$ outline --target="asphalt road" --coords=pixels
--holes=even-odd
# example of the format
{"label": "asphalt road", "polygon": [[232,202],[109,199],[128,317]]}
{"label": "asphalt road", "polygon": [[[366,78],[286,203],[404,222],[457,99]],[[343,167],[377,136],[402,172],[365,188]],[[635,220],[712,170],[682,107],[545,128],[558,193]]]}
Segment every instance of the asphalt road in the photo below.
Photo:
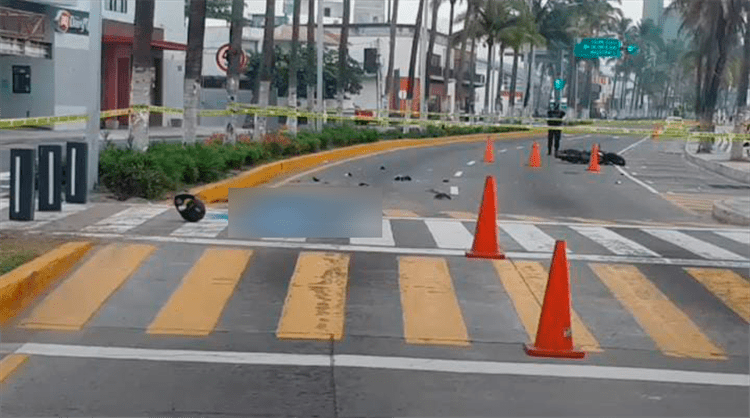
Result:
{"label": "asphalt road", "polygon": [[[717,194],[746,195],[744,187],[690,165],[681,158],[678,142],[657,142],[636,137],[566,136],[561,147],[589,149],[597,141],[604,151],[622,152],[629,162],[623,171],[604,165],[600,174],[543,155],[540,170],[526,167],[532,140],[496,141],[494,164],[483,164],[484,143],[407,150],[344,163],[285,179],[285,185],[371,186],[383,189],[384,209],[403,214],[389,216],[394,242],[390,248],[359,247],[336,239],[261,244],[227,239],[224,231],[201,235],[194,229],[190,239],[168,232],[181,225],[174,211],[139,214],[149,219],[106,221],[123,207],[98,206],[39,227],[118,244],[90,257],[83,267],[3,330],[2,352],[26,361],[8,375],[0,374],[0,412],[4,416],[318,416],[322,417],[587,415],[592,416],[748,416],[748,323],[746,303],[750,243],[744,244],[746,230],[721,228],[702,212],[700,202]],[[549,250],[529,249],[548,237],[568,241],[574,313],[581,321],[573,329],[574,341],[588,352],[584,360],[554,360],[526,356],[520,345],[531,340],[549,261]],[[485,179],[490,174],[497,180],[502,247],[515,255],[506,264],[446,254],[445,232],[446,214],[466,220],[478,211]],[[591,236],[572,233],[597,226],[603,240],[608,230],[628,239],[624,252],[644,247],[659,257],[622,256],[617,263],[601,257],[614,251]],[[515,236],[512,221],[532,226],[532,237]],[[446,192],[452,199],[437,200],[428,188]],[[409,175],[413,181],[394,182],[395,175]],[[446,235],[460,239],[463,233],[452,229]],[[473,232],[474,222],[464,221],[465,230]],[[423,238],[439,248],[427,251]],[[648,225],[663,225],[649,235]],[[673,241],[657,237],[666,230]]]}

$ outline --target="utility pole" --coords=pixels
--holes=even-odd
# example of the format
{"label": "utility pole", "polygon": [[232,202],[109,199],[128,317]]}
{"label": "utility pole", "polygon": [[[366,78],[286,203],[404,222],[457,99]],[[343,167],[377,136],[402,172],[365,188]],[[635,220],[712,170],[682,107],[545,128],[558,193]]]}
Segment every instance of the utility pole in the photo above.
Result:
{"label": "utility pole", "polygon": [[383,96],[381,93],[381,89],[380,52],[380,38],[377,38],[376,51],[376,113],[376,117],[379,119],[381,116],[381,103]]}
{"label": "utility pole", "polygon": [[[426,42],[427,32],[427,16],[429,0],[425,0],[424,2],[422,13],[423,18],[419,29],[420,31],[420,55],[419,59],[420,63],[420,107],[419,105],[420,113],[420,120],[427,120],[427,113],[425,96],[430,94],[422,89],[425,89],[428,63],[426,61],[426,50],[427,46]],[[433,7],[438,6],[434,4]]]}
{"label": "utility pole", "polygon": [[101,83],[101,57],[102,23],[101,12],[102,2],[93,0],[90,4],[90,12],[89,17],[90,21],[89,32],[90,47],[89,51],[90,55],[88,60],[90,71],[90,80],[96,80],[93,84],[93,93],[89,99],[87,127],[86,132],[86,137],[88,144],[88,167],[87,180],[88,190],[92,192],[98,181],[99,158],[100,117]]}
{"label": "utility pole", "polygon": [[317,131],[322,131],[323,125],[323,117],[325,113],[325,103],[323,95],[323,60],[324,56],[323,51],[324,46],[323,39],[324,35],[323,24],[323,0],[318,0],[317,21],[317,37],[316,41],[317,47],[317,84],[318,116]]}

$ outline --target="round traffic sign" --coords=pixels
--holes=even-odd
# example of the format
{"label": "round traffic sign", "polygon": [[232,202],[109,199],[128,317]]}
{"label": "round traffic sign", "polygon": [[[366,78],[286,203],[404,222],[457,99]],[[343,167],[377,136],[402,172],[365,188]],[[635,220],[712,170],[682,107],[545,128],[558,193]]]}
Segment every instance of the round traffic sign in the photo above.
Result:
{"label": "round traffic sign", "polygon": [[[229,63],[229,52],[231,48],[231,44],[223,44],[218,50],[216,56],[216,61],[218,68],[225,72],[228,71]],[[248,58],[244,51],[241,51],[240,67],[243,68],[248,64]]]}

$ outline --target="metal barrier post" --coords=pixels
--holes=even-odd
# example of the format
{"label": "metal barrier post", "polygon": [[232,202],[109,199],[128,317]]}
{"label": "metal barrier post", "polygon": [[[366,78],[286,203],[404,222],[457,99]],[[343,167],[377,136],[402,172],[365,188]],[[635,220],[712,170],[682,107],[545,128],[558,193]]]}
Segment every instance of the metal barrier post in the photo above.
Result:
{"label": "metal barrier post", "polygon": [[61,211],[62,197],[62,145],[39,145],[39,163],[38,206],[38,211]]}
{"label": "metal barrier post", "polygon": [[66,157],[67,162],[66,169],[66,202],[71,203],[86,203],[88,190],[87,183],[88,177],[87,173],[88,163],[88,143],[84,142],[67,142]]}
{"label": "metal barrier post", "polygon": [[11,149],[11,171],[9,220],[32,221],[34,218],[34,213],[35,205],[34,201],[35,183],[35,149]]}

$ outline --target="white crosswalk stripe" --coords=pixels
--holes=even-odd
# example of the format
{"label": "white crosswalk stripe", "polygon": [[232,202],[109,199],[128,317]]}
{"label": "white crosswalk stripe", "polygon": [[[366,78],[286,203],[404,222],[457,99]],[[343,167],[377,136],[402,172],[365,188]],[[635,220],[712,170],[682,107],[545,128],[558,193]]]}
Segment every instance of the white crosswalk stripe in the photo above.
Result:
{"label": "white crosswalk stripe", "polygon": [[83,232],[113,233],[124,233],[140,225],[170,209],[169,207],[161,206],[135,206],[124,210],[116,214],[102,220],[93,225],[90,225],[82,229]]}
{"label": "white crosswalk stripe", "polygon": [[[49,224],[52,222],[59,221],[73,214],[81,212],[90,208],[90,205],[82,204],[67,204],[63,202],[61,207],[61,211],[39,211],[37,207],[34,213],[34,221],[4,221],[0,223],[0,229],[27,230],[33,230]],[[2,205],[3,201],[0,201],[0,209],[5,209]]]}
{"label": "white crosswalk stripe", "polygon": [[424,221],[430,232],[438,248],[447,249],[470,249],[473,241],[473,236],[460,221],[448,221],[426,220]]}
{"label": "white crosswalk stripe", "polygon": [[261,240],[266,241],[270,241],[289,242],[295,242],[302,243],[306,242],[307,238],[284,238],[280,237],[278,238],[261,238]]}
{"label": "white crosswalk stripe", "polygon": [[217,215],[221,213],[217,212],[211,212],[209,211],[201,221],[193,223],[186,223],[175,230],[169,235],[174,236],[201,237],[204,238],[216,238],[228,225],[228,220],[223,218],[209,215]]}
{"label": "white crosswalk stripe", "polygon": [[0,210],[3,210],[9,207],[9,199],[0,199]]}
{"label": "white crosswalk stripe", "polygon": [[525,224],[503,223],[500,227],[514,240],[526,250],[532,252],[552,252],[555,244],[555,240],[534,225]]}
{"label": "white crosswalk stripe", "polygon": [[698,239],[679,231],[673,230],[644,228],[643,231],[656,237],[680,247],[692,253],[704,258],[718,260],[746,260],[746,258],[707,242]]}
{"label": "white crosswalk stripe", "polygon": [[745,230],[743,231],[716,231],[715,233],[719,235],[742,244],[750,245],[750,230]]}
{"label": "white crosswalk stripe", "polygon": [[659,255],[651,250],[604,227],[586,226],[570,226],[571,229],[603,246],[615,254],[620,255],[644,256],[651,257],[659,257]]}
{"label": "white crosswalk stripe", "polygon": [[386,219],[382,219],[382,236],[378,238],[362,238],[356,237],[350,238],[350,243],[353,245],[370,245],[395,246],[395,242],[392,230],[391,222]]}

